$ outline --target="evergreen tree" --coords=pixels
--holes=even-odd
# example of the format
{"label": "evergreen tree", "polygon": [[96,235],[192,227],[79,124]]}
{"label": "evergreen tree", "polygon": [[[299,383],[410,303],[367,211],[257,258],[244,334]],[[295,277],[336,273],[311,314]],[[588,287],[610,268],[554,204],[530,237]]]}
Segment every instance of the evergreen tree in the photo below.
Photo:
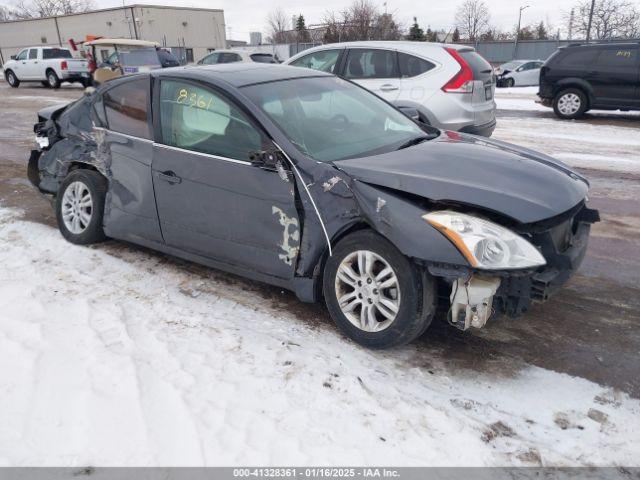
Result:
{"label": "evergreen tree", "polygon": [[536,28],[536,38],[540,40],[545,40],[549,38],[548,33],[545,26],[543,22],[541,21],[539,25]]}
{"label": "evergreen tree", "polygon": [[305,23],[305,20],[302,14],[299,14],[296,20],[296,24],[295,28],[297,32],[297,36],[298,42],[304,43],[310,41],[310,35]]}
{"label": "evergreen tree", "polygon": [[410,29],[408,34],[407,39],[413,41],[424,41],[425,39],[423,29],[418,25],[416,16],[413,18],[414,22]]}
{"label": "evergreen tree", "polygon": [[456,27],[452,35],[452,41],[453,43],[457,43],[460,42],[460,33],[458,28]]}

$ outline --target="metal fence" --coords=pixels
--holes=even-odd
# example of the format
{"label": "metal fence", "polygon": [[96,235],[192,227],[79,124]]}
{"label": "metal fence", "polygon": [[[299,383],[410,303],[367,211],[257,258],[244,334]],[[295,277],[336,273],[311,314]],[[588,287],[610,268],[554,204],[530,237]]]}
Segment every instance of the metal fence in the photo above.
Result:
{"label": "metal fence", "polygon": [[[478,52],[488,61],[493,64],[497,64],[502,63],[516,59],[536,59],[545,60],[560,47],[581,42],[574,40],[529,40],[520,42],[508,41],[484,41],[467,44],[475,47]],[[640,40],[615,40],[614,42],[639,42]]]}

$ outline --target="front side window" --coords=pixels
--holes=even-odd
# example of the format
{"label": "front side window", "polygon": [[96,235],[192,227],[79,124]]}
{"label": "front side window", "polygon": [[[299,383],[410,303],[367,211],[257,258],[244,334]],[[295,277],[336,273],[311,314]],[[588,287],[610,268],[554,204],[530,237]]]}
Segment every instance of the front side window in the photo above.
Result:
{"label": "front side window", "polygon": [[212,53],[208,55],[202,59],[201,64],[208,65],[212,64],[216,64],[218,63],[218,59],[220,54],[216,52],[217,53]]}
{"label": "front side window", "polygon": [[266,113],[298,149],[315,160],[328,162],[341,159],[354,158],[389,152],[397,149],[408,141],[426,135],[414,122],[375,95],[351,83],[335,77],[313,77],[281,81],[244,87],[243,91]]}
{"label": "front side window", "polygon": [[434,64],[428,61],[418,57],[404,53],[399,53],[398,56],[400,72],[401,77],[406,78],[418,76],[434,68]]}
{"label": "front side window", "polygon": [[262,149],[262,135],[245,114],[235,105],[222,96],[209,89],[186,82],[170,80],[163,80],[161,84],[160,101],[161,127],[163,142],[167,145],[228,158],[248,161],[251,153]]}
{"label": "front side window", "polygon": [[292,62],[291,65],[299,67],[304,67],[333,74],[341,51],[342,50],[336,49],[334,50],[322,50],[304,56]]}
{"label": "front side window", "polygon": [[27,60],[28,50],[24,50],[20,52],[16,58],[16,60]]}
{"label": "front side window", "polygon": [[229,63],[240,62],[242,59],[239,54],[228,52],[222,52],[219,59],[218,63]]}
{"label": "front side window", "polygon": [[372,49],[352,49],[348,52],[344,77],[351,79],[384,78],[398,78],[399,76],[397,69],[397,57],[395,51]]}
{"label": "front side window", "polygon": [[148,124],[148,98],[149,80],[147,76],[139,79],[127,82],[109,89],[103,96],[103,100],[104,108],[109,129],[132,136],[148,139],[150,139]]}

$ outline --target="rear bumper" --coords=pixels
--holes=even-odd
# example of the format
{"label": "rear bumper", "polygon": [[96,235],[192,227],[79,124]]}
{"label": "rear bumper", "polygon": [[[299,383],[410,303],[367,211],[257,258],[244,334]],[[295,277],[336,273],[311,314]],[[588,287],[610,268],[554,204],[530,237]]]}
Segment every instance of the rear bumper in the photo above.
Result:
{"label": "rear bumper", "polygon": [[487,123],[480,125],[469,125],[464,127],[460,129],[460,132],[472,134],[486,137],[490,137],[495,129],[497,122],[495,119]]}

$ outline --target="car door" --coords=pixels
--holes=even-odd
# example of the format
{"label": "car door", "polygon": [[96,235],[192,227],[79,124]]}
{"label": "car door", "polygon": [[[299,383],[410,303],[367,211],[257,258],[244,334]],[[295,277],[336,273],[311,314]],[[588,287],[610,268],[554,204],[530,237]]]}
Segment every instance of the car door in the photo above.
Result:
{"label": "car door", "polygon": [[[153,141],[151,135],[150,101],[149,94],[150,80],[148,76],[142,76],[120,81],[114,80],[115,84],[101,93],[94,105],[94,110],[103,123],[93,128],[99,132],[103,132],[103,137],[99,144],[97,163],[108,169],[110,183],[109,194],[106,198],[104,225],[106,234],[111,237],[142,243],[148,241],[162,243],[154,196],[151,172],[151,165],[153,157]],[[99,133],[96,139],[100,139]]]}
{"label": "car door", "polygon": [[592,85],[597,104],[610,107],[623,106],[635,107],[640,105],[640,101],[637,97],[638,67],[639,58],[637,45],[614,46],[616,45],[601,48],[591,69],[588,73],[588,79]]}
{"label": "car door", "polygon": [[401,84],[396,50],[365,48],[349,48],[346,53],[346,58],[340,75],[357,83],[372,92],[390,102],[395,102],[401,94]]}
{"label": "car door", "polygon": [[26,60],[22,62],[23,66],[23,71],[24,79],[36,80],[39,79],[45,80],[45,76],[44,71],[40,74],[39,62],[38,55],[38,48],[30,48],[27,56]]}
{"label": "car door", "polygon": [[299,242],[299,223],[294,201],[294,181],[284,170],[266,169],[251,163],[250,154],[273,146],[248,113],[219,89],[181,79],[162,78],[156,92],[156,142],[152,169],[158,212],[164,241],[169,246],[245,269],[282,278],[289,278],[293,275]]}
{"label": "car door", "polygon": [[535,72],[535,66],[534,62],[527,62],[516,69],[516,85],[525,86],[532,85],[533,83]]}
{"label": "car door", "polygon": [[16,76],[19,80],[24,80],[28,79],[28,71],[27,62],[29,51],[29,49],[24,49],[17,55],[15,59],[15,63],[12,68]]}

